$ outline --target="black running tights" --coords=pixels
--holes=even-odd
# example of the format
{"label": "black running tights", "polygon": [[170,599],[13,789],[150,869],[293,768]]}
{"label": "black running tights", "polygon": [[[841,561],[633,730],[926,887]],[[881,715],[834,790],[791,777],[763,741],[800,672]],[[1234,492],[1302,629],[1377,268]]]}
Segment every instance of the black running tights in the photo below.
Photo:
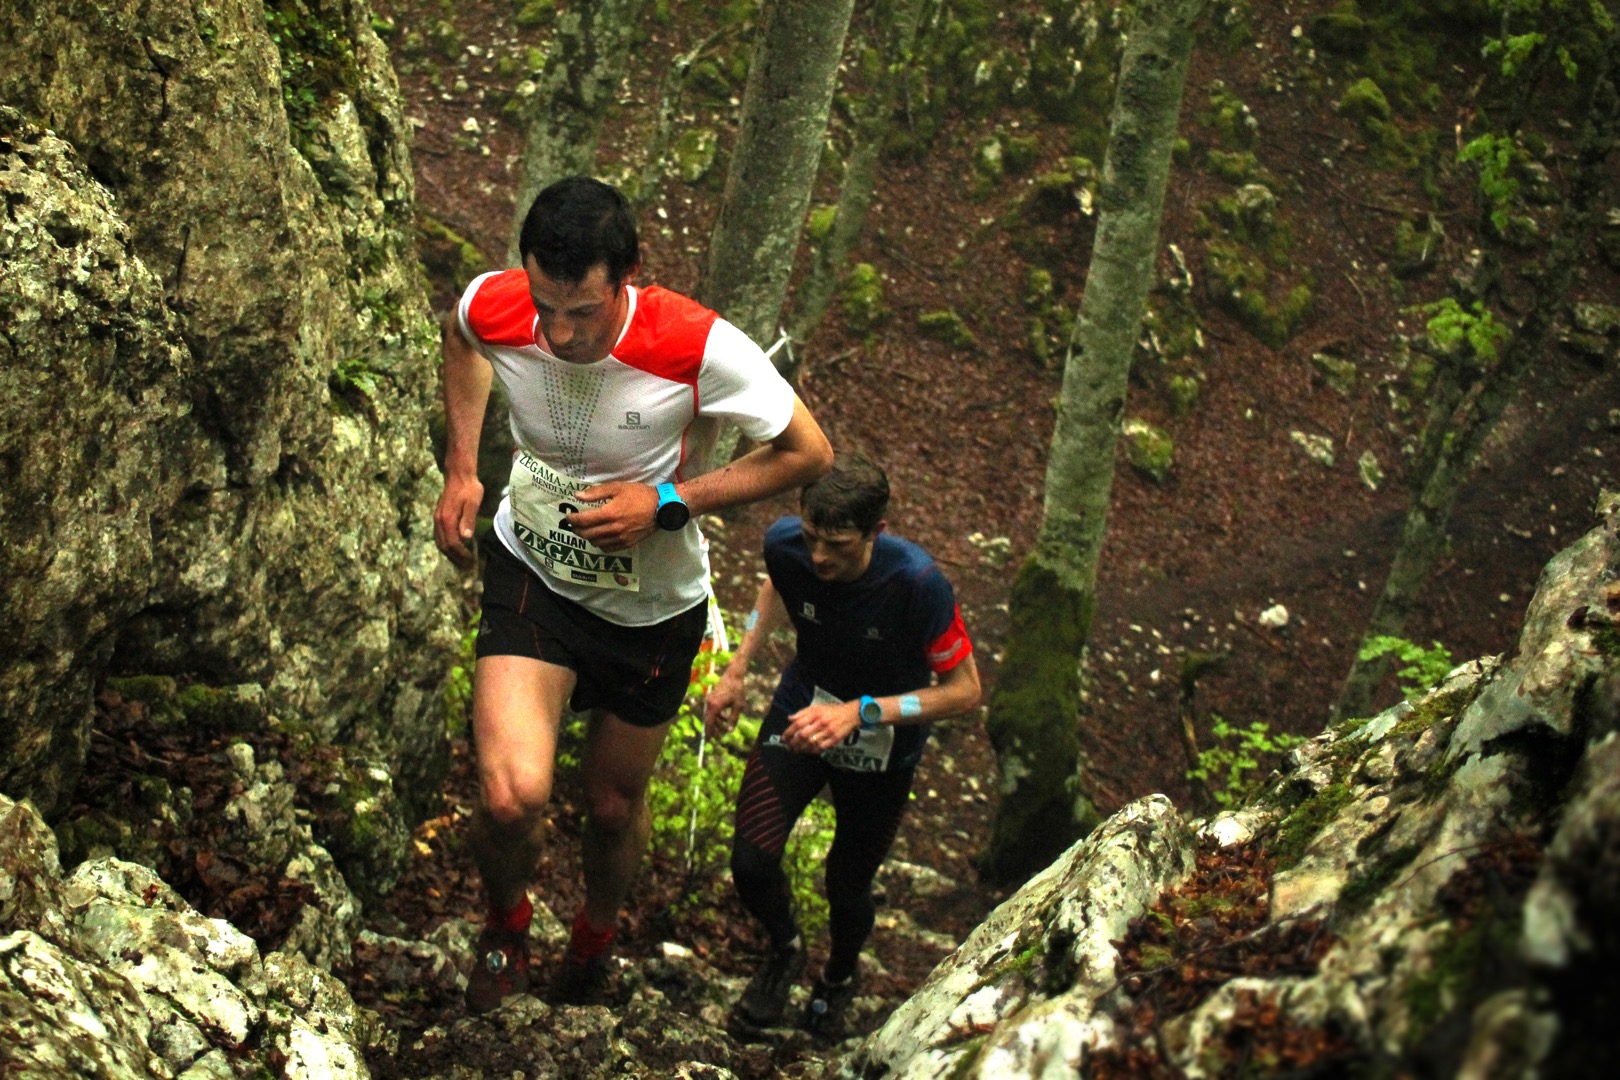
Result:
{"label": "black running tights", "polygon": [[858,773],[831,767],[819,757],[772,746],[756,746],[747,763],[738,799],[731,867],[742,904],[764,925],[774,947],[785,947],[798,933],[781,859],[793,825],[823,787],[830,785],[836,820],[834,839],[824,867],[832,944],[824,975],[830,981],[841,981],[855,974],[857,959],[876,918],[871,884],[896,835],[910,793],[914,767],[879,773]]}

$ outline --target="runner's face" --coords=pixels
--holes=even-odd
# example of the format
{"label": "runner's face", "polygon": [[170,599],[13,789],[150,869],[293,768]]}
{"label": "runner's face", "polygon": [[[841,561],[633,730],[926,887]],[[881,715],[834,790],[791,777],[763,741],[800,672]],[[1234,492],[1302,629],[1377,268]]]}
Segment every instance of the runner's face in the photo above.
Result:
{"label": "runner's face", "polygon": [[594,265],[580,283],[570,283],[551,278],[539,269],[533,258],[524,260],[532,301],[539,318],[540,328],[551,353],[568,362],[580,364],[593,363],[608,356],[619,335],[627,309],[627,295],[623,284],[610,281],[605,263]]}
{"label": "runner's face", "polygon": [[813,570],[819,579],[828,582],[853,582],[863,574],[870,563],[876,538],[883,527],[882,522],[869,533],[863,533],[854,528],[821,530],[807,521],[802,524],[802,534],[810,554]]}

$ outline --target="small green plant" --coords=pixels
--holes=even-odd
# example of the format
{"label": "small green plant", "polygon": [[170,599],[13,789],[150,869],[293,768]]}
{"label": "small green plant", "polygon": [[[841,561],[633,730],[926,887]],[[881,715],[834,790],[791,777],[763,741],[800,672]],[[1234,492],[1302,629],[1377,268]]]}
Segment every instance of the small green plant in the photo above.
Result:
{"label": "small green plant", "polygon": [[380,389],[379,374],[370,368],[365,358],[353,357],[340,360],[335,366],[329,379],[330,386],[335,391],[341,393],[356,393],[365,398],[372,399],[376,398]]}
{"label": "small green plant", "polygon": [[442,692],[447,734],[453,739],[466,733],[470,724],[473,687],[472,678],[476,662],[475,649],[481,612],[475,612],[460,637],[457,652],[457,660],[448,673]]}
{"label": "small green plant", "polygon": [[1495,319],[1493,314],[1478,300],[1465,310],[1455,299],[1448,297],[1439,301],[1421,306],[1420,311],[1429,317],[1426,327],[1429,340],[1440,353],[1449,355],[1465,343],[1482,364],[1488,365],[1496,361],[1498,345],[1511,336],[1511,331]]}
{"label": "small green plant", "polygon": [[1385,635],[1377,635],[1365,640],[1359,652],[1360,659],[1366,661],[1389,655],[1406,665],[1395,672],[1407,701],[1416,699],[1439,684],[1455,666],[1449,650],[1436,640],[1427,648],[1403,638]]}
{"label": "small green plant", "polygon": [[1505,232],[1511,220],[1513,206],[1521,188],[1520,182],[1511,174],[1517,160],[1526,156],[1511,136],[1486,133],[1471,140],[1458,152],[1458,161],[1465,163],[1475,163],[1479,170],[1479,188],[1489,207],[1489,218],[1499,232]]}
{"label": "small green plant", "polygon": [[1272,733],[1267,723],[1255,720],[1246,728],[1235,727],[1216,715],[1211,733],[1217,744],[1199,752],[1199,765],[1187,772],[1189,779],[1202,781],[1208,786],[1215,801],[1222,809],[1233,809],[1243,805],[1254,792],[1263,773],[1258,770],[1272,759],[1305,741],[1303,737],[1285,733]]}

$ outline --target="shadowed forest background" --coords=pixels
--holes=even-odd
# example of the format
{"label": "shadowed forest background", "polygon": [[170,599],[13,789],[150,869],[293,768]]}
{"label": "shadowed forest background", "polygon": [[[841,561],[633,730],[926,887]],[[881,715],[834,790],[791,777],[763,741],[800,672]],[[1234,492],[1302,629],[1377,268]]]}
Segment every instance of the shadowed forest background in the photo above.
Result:
{"label": "shadowed forest background", "polygon": [[[1211,716],[1303,735],[1319,731],[1353,657],[1411,495],[1404,484],[1434,363],[1424,350],[1425,304],[1444,297],[1481,243],[1476,173],[1455,158],[1479,111],[1483,63],[1471,50],[1493,26],[1483,6],[1253,4],[1211,8],[1193,55],[1162,229],[1158,279],[1125,413],[1165,435],[1159,451],[1123,440],[1102,562],[1080,731],[1088,784],[1105,812],[1145,792],[1189,796],[1178,716],[1183,665],[1191,653],[1220,657],[1197,681],[1196,708],[1206,740]],[[1054,74],[1087,35],[1039,5],[946,4],[931,7],[918,72],[888,140],[869,221],[852,258],[861,266],[811,340],[795,346],[801,392],[837,446],[862,447],[885,465],[896,485],[891,525],[935,553],[956,585],[989,680],[994,680],[1011,578],[1039,523],[1045,456],[1069,323],[1081,297],[1096,215],[1091,200],[1106,133],[1109,80]],[[1468,657],[1507,650],[1542,565],[1584,525],[1620,449],[1612,328],[1599,344],[1565,327],[1582,345],[1551,347],[1533,370],[1458,503],[1446,550],[1405,637]],[[437,306],[445,308],[476,269],[505,265],[526,78],[538,65],[556,14],[546,2],[453,5],[378,3],[416,133],[418,199]],[[748,5],[649,5],[604,132],[597,173],[630,185],[642,209],[647,281],[691,292],[697,287],[750,56]],[[906,835],[939,837],[943,866],[966,878],[995,775],[976,724],[945,734]],[[734,613],[752,601],[761,529],[792,500],[732,513],[712,534],[720,599]],[[831,206],[872,39],[873,11],[856,10],[815,204]],[[676,146],[654,189],[638,191],[670,65],[706,40],[680,93]],[[1587,251],[1570,304],[1614,298],[1615,222],[1606,222],[1602,250]],[[1525,169],[1561,176],[1557,145],[1572,131],[1555,95],[1530,120],[1545,155]],[[1287,625],[1263,626],[1260,613],[1281,604]],[[1100,47],[1083,57],[1091,72],[1109,61]],[[1382,104],[1366,109],[1370,79]],[[1391,679],[1379,704],[1399,700]]]}
{"label": "shadowed forest background", "polygon": [[[1132,363],[1077,720],[1081,789],[1104,815],[1158,792],[1192,815],[1213,809],[1188,780],[1187,731],[1209,750],[1218,724],[1308,738],[1322,731],[1356,652],[1403,526],[1428,411],[1450,373],[1491,367],[1431,325],[1441,300],[1482,294],[1509,327],[1534,310],[1540,261],[1561,227],[1583,121],[1580,78],[1566,79],[1553,57],[1507,81],[1481,43],[1506,32],[1500,5],[1483,1],[1249,2],[1206,7],[1187,76],[1146,321]],[[794,382],[837,449],[860,449],[885,466],[895,487],[889,527],[932,552],[954,584],[988,689],[995,686],[1011,628],[1010,586],[1039,529],[1054,408],[1091,257],[1124,9],[1055,1],[926,0],[903,78],[887,82],[882,51],[891,5],[856,4],[784,322],[794,326],[814,255],[833,233],[840,183],[876,94],[892,93],[869,215],[838,275],[827,315],[790,348]],[[393,777],[411,832],[397,887],[363,898],[366,929],[336,973],[402,1037],[400,1053],[372,1056],[377,1076],[421,1076],[475,1056],[490,1069],[519,1068],[495,1027],[441,1041],[463,1012],[452,976],[409,982],[375,935],[450,947],[483,907],[461,836],[477,793],[462,719],[476,581],[460,576],[455,620],[416,610],[405,640],[433,657],[459,632],[464,656],[444,686],[396,649],[389,672],[346,697],[323,698],[318,651],[301,643],[279,684],[226,647],[270,623],[228,607],[193,653],[172,643],[187,602],[155,601],[82,666],[96,701],[82,777],[54,810],[65,863],[139,844],[101,833],[107,808],[141,804],[145,769],[191,789],[199,835],[147,853],[199,910],[231,919],[267,950],[281,947],[313,893],[308,885],[246,878],[206,830],[245,784],[234,698],[213,713],[212,687],[260,684],[331,720],[315,744],[250,701],[258,761],[282,760],[302,817],[347,838],[338,861],[371,869],[353,791],[371,792],[356,761],[432,758],[422,747],[390,745],[390,721],[410,709],[434,722],[440,689],[452,715],[449,773]],[[1438,562],[1402,634],[1461,660],[1512,652],[1542,567],[1591,525],[1596,496],[1620,482],[1620,212],[1612,160],[1550,333],[1460,491]],[[399,79],[415,184],[413,233],[436,314],[479,272],[506,266],[528,120],[549,107],[544,76],[567,0],[376,0],[370,21]],[[624,187],[637,207],[646,262],[638,281],[701,296],[760,14],[755,3],[648,0],[631,26],[592,171]],[[937,727],[883,889],[858,1026],[875,1028],[1011,889],[980,877],[1001,781],[980,713]],[[762,941],[718,875],[698,881],[679,842],[658,845],[627,909],[619,947],[636,964],[679,971],[674,942],[727,978],[746,976]],[[291,143],[334,206],[351,195],[333,177],[324,94],[354,75],[321,3],[267,2]],[[328,426],[382,459],[429,436],[391,430],[410,407],[432,412],[425,389],[355,351],[331,358],[317,333],[297,375],[330,392]],[[797,502],[786,496],[705,521],[718,598],[731,616],[746,612],[759,582],[763,529]],[[578,791],[565,762],[535,897],[564,917],[577,905]],[[425,352],[430,328],[397,307],[416,284],[371,286],[365,259],[352,250],[359,332]],[[328,496],[299,455],[337,448],[312,436],[229,467],[229,482]],[[742,1048],[738,1072],[761,1077],[811,1069],[804,1044],[787,1039]],[[316,643],[327,579],[300,567],[254,589],[310,602]],[[1458,156],[1483,132],[1517,132],[1495,175]],[[421,451],[391,510],[423,505],[439,478]],[[761,708],[791,643],[781,640],[750,676]],[[187,232],[163,301],[186,315]],[[450,575],[390,551],[420,588],[438,589]],[[385,144],[364,84],[355,136]],[[92,153],[88,171],[114,191],[130,177]],[[406,219],[407,191],[395,181],[385,207],[390,229]],[[710,770],[736,763],[739,748],[708,746]],[[217,601],[220,573],[186,585]],[[163,242],[160,201],[145,224]],[[1401,700],[1389,676],[1376,707]],[[619,996],[644,990],[632,966]],[[336,564],[355,555],[316,539]]]}

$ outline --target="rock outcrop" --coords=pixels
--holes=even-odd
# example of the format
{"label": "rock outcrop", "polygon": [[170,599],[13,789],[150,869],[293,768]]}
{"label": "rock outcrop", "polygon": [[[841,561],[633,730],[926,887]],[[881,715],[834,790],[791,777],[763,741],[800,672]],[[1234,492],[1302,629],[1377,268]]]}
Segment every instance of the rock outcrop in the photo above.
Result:
{"label": "rock outcrop", "polygon": [[34,0],[0,7],[0,523],[0,618],[8,637],[0,680],[0,789],[56,818],[83,762],[96,692],[109,674],[171,677],[180,691],[179,723],[214,723],[220,696],[251,704],[230,719],[297,733],[312,745],[338,745],[393,790],[394,838],[438,796],[446,764],[441,686],[454,657],[459,608],[454,576],[431,542],[431,509],[439,483],[428,439],[435,384],[435,338],[414,253],[408,139],[394,77],[364,0],[74,3]]}
{"label": "rock outcrop", "polygon": [[6,1076],[44,1080],[71,1076],[203,1080],[250,1076],[356,1078],[369,1076],[365,1053],[393,1045],[374,1015],[355,1006],[345,986],[298,955],[280,952],[261,956],[254,941],[225,921],[200,916],[148,868],[114,859],[87,861],[62,878],[53,835],[31,807],[0,796],[0,1063]]}
{"label": "rock outcrop", "polygon": [[[1611,1062],[1620,941],[1610,918],[1620,903],[1620,498],[1610,496],[1600,506],[1601,525],[1549,563],[1527,615],[1516,656],[1465,663],[1429,694],[1374,717],[1341,723],[1291,753],[1289,767],[1254,805],[1203,824],[1196,839],[1162,799],[1143,799],[1110,819],[996,911],[841,1068],[845,1078],[1045,1077],[1063,1074],[1227,1076],[1241,1059],[1258,1075],[1309,1067],[1488,1077],[1601,1074]],[[1198,848],[1218,867],[1222,853],[1256,845],[1272,867],[1268,917],[1242,941],[1210,938],[1197,950],[1123,951],[1120,944],[1154,919],[1173,946],[1177,931],[1217,926],[1219,906],[1173,901]],[[1238,964],[1213,978],[1207,957],[1287,939],[1291,923],[1311,931],[1282,965]]]}

